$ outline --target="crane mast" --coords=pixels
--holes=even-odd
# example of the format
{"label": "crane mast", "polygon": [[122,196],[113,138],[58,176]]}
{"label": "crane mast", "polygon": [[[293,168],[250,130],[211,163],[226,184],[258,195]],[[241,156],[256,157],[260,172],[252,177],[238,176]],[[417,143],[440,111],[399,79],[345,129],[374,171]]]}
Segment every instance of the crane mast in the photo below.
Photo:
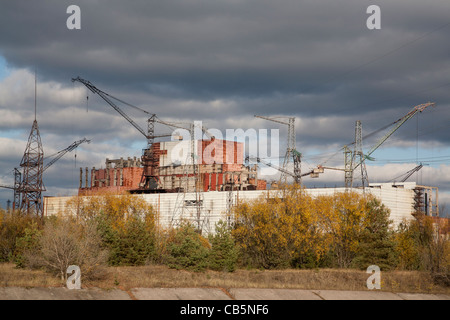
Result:
{"label": "crane mast", "polygon": [[[277,169],[282,173],[279,181],[286,183],[287,174],[293,177],[296,184],[301,184],[301,177],[303,176],[301,173],[301,153],[296,150],[296,145],[295,122],[295,117],[289,117],[287,122],[278,119],[274,117],[269,117],[265,116],[255,115],[255,117],[270,121],[288,126],[288,136],[287,147],[285,156],[282,168],[284,170]],[[288,164],[291,158],[292,158],[294,166],[294,173],[293,175],[287,170]]]}

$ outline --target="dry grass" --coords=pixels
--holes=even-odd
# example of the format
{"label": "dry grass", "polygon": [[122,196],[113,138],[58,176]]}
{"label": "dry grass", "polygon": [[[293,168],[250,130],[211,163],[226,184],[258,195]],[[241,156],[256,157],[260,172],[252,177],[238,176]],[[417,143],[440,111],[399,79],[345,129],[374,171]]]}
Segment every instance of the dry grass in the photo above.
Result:
{"label": "dry grass", "polygon": [[[94,281],[83,281],[83,287],[97,287],[106,289],[119,288],[126,290],[139,287],[212,287],[229,289],[234,288],[268,288],[301,289],[334,290],[367,290],[366,281],[369,275],[363,271],[353,270],[322,269],[318,270],[238,270],[232,273],[226,273],[210,271],[199,273],[170,269],[164,266],[144,266],[142,267],[110,267],[102,279]],[[382,290],[394,292],[450,293],[450,288],[435,285],[428,273],[412,271],[391,271],[381,273],[382,285]],[[0,286],[43,287],[65,285],[58,278],[41,271],[33,271],[14,268],[13,264],[0,264]]]}
{"label": "dry grass", "polygon": [[8,286],[27,287],[50,287],[61,286],[61,282],[60,278],[51,275],[43,271],[22,269],[15,268],[15,265],[10,263],[0,263],[0,286],[4,287]]}

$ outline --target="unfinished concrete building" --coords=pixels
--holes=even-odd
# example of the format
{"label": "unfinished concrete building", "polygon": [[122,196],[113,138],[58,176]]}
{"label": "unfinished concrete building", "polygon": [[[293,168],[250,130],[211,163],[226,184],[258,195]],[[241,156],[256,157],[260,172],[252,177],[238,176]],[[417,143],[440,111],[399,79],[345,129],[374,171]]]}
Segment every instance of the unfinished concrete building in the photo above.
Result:
{"label": "unfinished concrete building", "polygon": [[208,140],[157,142],[151,146],[151,151],[155,158],[155,171],[157,178],[157,186],[150,192],[146,192],[142,190],[144,175],[144,168],[141,160],[136,158],[110,160],[106,158],[105,168],[80,169],[80,178],[79,195],[89,195],[104,191],[121,193],[127,191],[132,193],[168,193],[181,192],[241,190],[266,190],[267,184],[265,180],[258,179],[258,170],[257,165],[249,166],[244,165],[244,144],[240,142],[212,139]]}

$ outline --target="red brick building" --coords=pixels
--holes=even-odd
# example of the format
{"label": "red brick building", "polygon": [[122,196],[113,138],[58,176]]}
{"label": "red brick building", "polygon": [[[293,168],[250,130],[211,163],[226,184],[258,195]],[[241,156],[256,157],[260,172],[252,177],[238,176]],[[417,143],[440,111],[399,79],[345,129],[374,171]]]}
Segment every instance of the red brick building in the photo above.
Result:
{"label": "red brick building", "polygon": [[[231,189],[238,190],[266,190],[266,181],[258,179],[257,166],[248,167],[244,165],[244,144],[239,142],[212,139],[194,141],[195,155],[192,159],[192,146],[191,141],[156,142],[152,146],[152,153],[156,156],[155,165],[158,182],[157,192],[177,192],[181,189],[191,193],[201,188],[204,192],[211,191],[222,191]],[[127,191],[138,190],[141,186],[144,170],[141,160],[135,158],[121,159],[112,160],[106,159],[105,168],[97,169],[96,168],[80,170],[80,185],[79,194],[97,193],[102,191],[120,193]]]}

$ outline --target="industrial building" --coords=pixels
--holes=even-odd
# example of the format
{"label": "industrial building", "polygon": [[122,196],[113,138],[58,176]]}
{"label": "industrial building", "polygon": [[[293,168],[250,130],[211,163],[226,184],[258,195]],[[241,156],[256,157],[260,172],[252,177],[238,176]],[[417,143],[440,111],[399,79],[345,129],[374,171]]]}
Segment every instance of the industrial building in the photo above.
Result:
{"label": "industrial building", "polygon": [[196,156],[193,160],[190,151],[191,141],[154,142],[150,149],[154,158],[155,168],[153,174],[156,178],[156,185],[148,192],[142,191],[145,177],[143,164],[141,159],[132,158],[111,160],[106,158],[105,168],[101,169],[91,168],[80,169],[80,178],[79,195],[86,195],[94,194],[103,191],[120,193],[126,191],[133,193],[162,193],[207,191],[244,190],[266,190],[266,181],[258,178],[257,165],[248,166],[244,165],[244,144],[240,142],[213,139],[207,140],[197,140],[193,141]]}
{"label": "industrial building", "polygon": [[[221,220],[232,221],[232,217],[228,215],[231,205],[264,197],[276,197],[277,190],[256,190],[250,191],[232,190],[224,192],[218,191],[203,192],[200,206],[195,205],[198,194],[194,192],[186,193],[157,193],[138,195],[143,197],[147,202],[153,206],[158,214],[160,226],[165,228],[177,225],[181,219],[190,221],[200,227],[204,233],[215,233],[215,223]],[[418,211],[430,216],[438,216],[438,188],[417,185],[414,181],[400,184],[383,183],[379,184],[371,184],[367,189],[355,188],[351,190],[355,192],[371,194],[380,200],[390,211],[390,218],[395,226],[405,220],[411,220]],[[44,197],[44,215],[48,216],[67,213],[67,201],[72,197]],[[332,195],[338,193],[346,192],[347,188],[310,188],[305,191],[313,197],[324,195]],[[202,211],[198,216],[197,207]]]}

